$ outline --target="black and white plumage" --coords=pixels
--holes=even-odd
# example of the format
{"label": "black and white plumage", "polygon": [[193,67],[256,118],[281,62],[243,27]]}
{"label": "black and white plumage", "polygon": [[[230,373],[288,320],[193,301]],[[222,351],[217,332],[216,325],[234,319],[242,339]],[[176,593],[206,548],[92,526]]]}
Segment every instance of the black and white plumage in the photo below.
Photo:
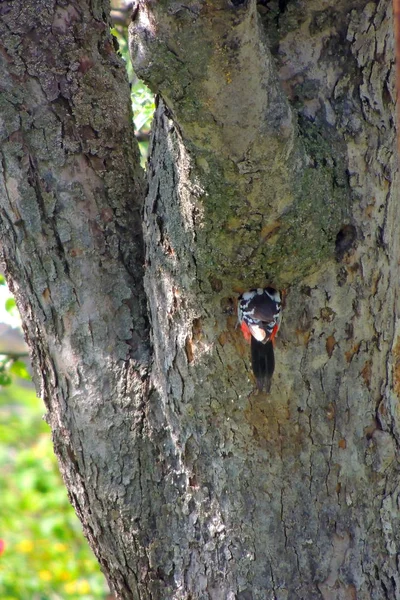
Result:
{"label": "black and white plumage", "polygon": [[257,382],[258,389],[269,391],[275,364],[273,341],[279,329],[281,321],[281,297],[279,292],[271,287],[254,289],[244,292],[238,299],[238,322],[246,339],[251,341],[251,355],[253,372]]}

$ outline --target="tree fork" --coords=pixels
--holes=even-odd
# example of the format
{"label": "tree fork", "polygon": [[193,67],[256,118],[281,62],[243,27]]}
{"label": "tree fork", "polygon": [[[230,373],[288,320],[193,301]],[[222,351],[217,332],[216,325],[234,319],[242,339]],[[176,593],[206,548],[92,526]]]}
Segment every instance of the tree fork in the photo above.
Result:
{"label": "tree fork", "polygon": [[[8,85],[0,101],[3,121],[1,203],[3,256],[11,273],[49,411],[56,448],[72,500],[114,590],[123,600],[226,600],[380,598],[396,599],[400,588],[397,562],[398,518],[398,304],[398,201],[393,130],[394,110],[392,14],[390,2],[335,2],[322,10],[319,0],[281,3],[259,19],[254,3],[140,2],[132,30],[136,67],[161,95],[156,115],[149,169],[149,189],[144,209],[145,281],[154,351],[150,378],[143,293],[140,286],[142,259],[138,216],[143,190],[130,135],[128,104],[99,4],[86,5],[12,2],[2,11],[3,81]],[[235,331],[232,307],[238,289],[269,282],[289,289],[276,351],[276,369],[270,395],[254,394],[248,375],[248,352]],[[240,92],[246,107],[243,133],[236,123],[241,121]]]}

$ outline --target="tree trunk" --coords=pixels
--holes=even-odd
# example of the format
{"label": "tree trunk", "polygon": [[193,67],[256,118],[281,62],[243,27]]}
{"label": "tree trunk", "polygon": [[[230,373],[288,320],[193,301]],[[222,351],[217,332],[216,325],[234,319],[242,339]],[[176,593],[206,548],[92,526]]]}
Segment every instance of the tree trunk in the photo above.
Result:
{"label": "tree trunk", "polygon": [[[121,65],[112,52],[101,10],[91,3],[54,5],[46,1],[4,3],[1,38],[5,88],[0,104],[2,147],[1,191],[3,255],[23,317],[64,478],[87,535],[117,595],[123,599],[160,600],[337,600],[400,598],[398,445],[399,441],[400,343],[398,328],[398,232],[394,118],[394,78],[391,3],[342,0],[338,2],[228,2],[138,2],[131,27],[131,49],[135,70],[160,96],[155,120],[144,214],[145,274],[142,288],[142,250],[138,215],[144,191],[133,144]],[[276,349],[276,370],[270,395],[255,392],[247,346],[235,329],[235,300],[239,291],[268,284],[287,290],[282,329]],[[149,308],[151,348],[147,336],[144,296]]]}
{"label": "tree trunk", "polygon": [[2,255],[23,321],[26,338],[31,348],[37,389],[44,400],[60,467],[72,502],[84,525],[85,533],[119,597],[137,597],[136,553],[131,512],[140,491],[140,452],[134,440],[141,437],[149,351],[143,280],[143,242],[140,212],[145,188],[131,121],[128,84],[123,62],[116,56],[101,7],[89,2],[54,3],[44,0],[1,3],[0,58],[2,92],[0,96],[1,173],[0,180]]}

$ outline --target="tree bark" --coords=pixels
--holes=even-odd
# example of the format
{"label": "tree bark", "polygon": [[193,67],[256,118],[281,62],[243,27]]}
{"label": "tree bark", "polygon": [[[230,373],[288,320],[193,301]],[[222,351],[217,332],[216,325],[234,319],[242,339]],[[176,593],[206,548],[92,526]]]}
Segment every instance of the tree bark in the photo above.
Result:
{"label": "tree bark", "polygon": [[[117,596],[144,600],[395,599],[400,596],[398,551],[400,342],[398,327],[398,275],[397,165],[395,160],[393,43],[391,3],[342,0],[338,2],[232,2],[138,2],[131,27],[131,51],[136,72],[159,94],[148,174],[148,191],[144,207],[145,276],[142,288],[142,251],[139,215],[144,189],[132,136],[121,64],[114,56],[99,4],[56,5],[44,1],[4,3],[2,10],[2,82],[7,82],[0,104],[2,143],[1,216],[4,261],[14,284],[66,484],[89,539]],[[256,394],[249,366],[249,350],[235,329],[235,298],[242,290],[268,284],[287,290],[282,331],[276,350],[276,370],[270,395]],[[151,347],[146,329],[145,295],[148,301]]]}
{"label": "tree bark", "polygon": [[22,316],[25,335],[31,348],[37,389],[45,402],[56,451],[71,500],[84,525],[85,533],[119,597],[136,597],[135,548],[131,524],[130,495],[135,498],[140,488],[140,454],[134,440],[141,437],[149,348],[143,281],[143,240],[140,214],[144,191],[144,180],[134,139],[129,100],[129,90],[124,65],[115,52],[101,3],[84,2],[56,3],[42,0],[1,3],[0,63],[2,92],[0,98],[1,171],[0,180],[2,257]]}

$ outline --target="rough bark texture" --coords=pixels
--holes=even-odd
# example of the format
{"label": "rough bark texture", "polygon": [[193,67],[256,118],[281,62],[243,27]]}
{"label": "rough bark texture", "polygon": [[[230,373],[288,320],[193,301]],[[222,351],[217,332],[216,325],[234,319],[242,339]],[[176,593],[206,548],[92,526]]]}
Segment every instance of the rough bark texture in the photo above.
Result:
{"label": "rough bark texture", "polygon": [[144,187],[131,121],[128,84],[123,63],[116,55],[100,3],[30,1],[0,3],[0,141],[1,145],[0,184],[2,256],[22,315],[26,338],[32,350],[37,389],[45,401],[56,450],[73,505],[84,524],[85,532],[115,588],[129,597],[137,579],[130,567],[135,548],[125,506],[131,506],[139,488],[140,459],[134,440],[140,436],[143,400],[148,360],[148,346],[143,285],[143,248],[140,212]]}
{"label": "rough bark texture", "polygon": [[[158,414],[149,413],[147,424],[163,453],[160,498],[151,546],[154,553],[150,566],[160,574],[153,596],[157,598],[263,599],[267,598],[338,599],[397,598],[400,594],[397,560],[398,516],[398,443],[396,369],[399,342],[395,328],[398,260],[393,117],[394,81],[390,3],[340,2],[268,3],[260,20],[254,2],[163,3],[141,2],[131,29],[131,51],[136,70],[164,99],[157,112],[145,216],[147,251],[146,287],[150,305],[155,355],[152,403]],[[284,328],[277,350],[277,371],[270,396],[254,395],[246,373],[249,350],[242,347],[234,330],[235,317],[226,317],[236,291],[268,283],[287,288]]]}
{"label": "rough bark texture", "polygon": [[212,247],[212,253],[204,251],[199,262],[200,276],[207,279],[207,273],[215,268],[224,287],[252,285],[264,273],[278,284],[292,284],[295,279],[300,280],[329,255],[337,232],[350,215],[342,136],[333,127],[322,131],[310,120],[296,118],[281,87],[257,12],[255,1],[238,5],[223,0],[209,3],[141,3],[131,28],[131,43],[134,68],[164,99],[191,156],[203,194],[200,213],[203,218],[197,232],[199,249]]}
{"label": "rough bark texture", "polygon": [[[399,446],[400,342],[398,327],[398,229],[394,126],[394,81],[391,3],[351,0],[268,2],[257,6],[255,1],[139,2],[131,28],[131,49],[136,70],[160,96],[154,128],[144,220],[146,274],[144,280],[151,321],[152,369],[147,379],[148,353],[141,281],[141,248],[138,209],[143,188],[132,143],[121,66],[113,55],[101,12],[96,4],[41,1],[2,3],[1,55],[3,93],[0,100],[2,169],[0,193],[3,254],[22,311],[65,480],[90,540],[119,598],[149,600],[374,600],[399,598]],[[269,283],[287,290],[283,330],[276,349],[276,371],[270,395],[256,394],[249,368],[249,351],[235,330],[234,299],[240,290]]]}

